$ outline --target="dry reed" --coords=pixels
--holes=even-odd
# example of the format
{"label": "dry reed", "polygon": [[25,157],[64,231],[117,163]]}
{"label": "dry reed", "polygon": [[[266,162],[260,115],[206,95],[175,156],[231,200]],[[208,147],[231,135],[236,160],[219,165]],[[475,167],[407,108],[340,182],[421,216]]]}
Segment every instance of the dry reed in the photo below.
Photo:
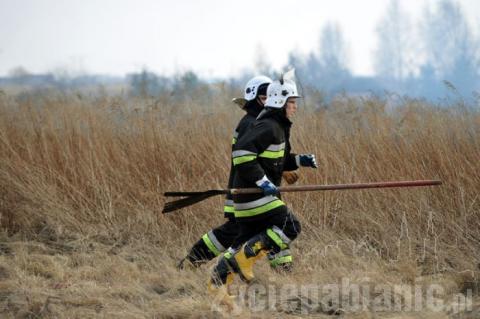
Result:
{"label": "dry reed", "polygon": [[[225,186],[229,167],[231,132],[243,113],[222,94],[213,96],[209,105],[196,105],[192,102],[176,102],[171,99],[132,99],[119,96],[95,98],[79,95],[51,94],[22,97],[0,95],[0,225],[3,231],[0,249],[0,314],[4,317],[123,317],[176,318],[213,316],[203,287],[209,269],[178,273],[173,265],[204,232],[223,221],[220,198],[212,199],[169,215],[161,215],[164,191],[208,189]],[[319,164],[318,170],[301,170],[301,183],[315,184],[421,179],[442,179],[442,187],[428,188],[324,192],[285,195],[286,201],[301,219],[303,232],[294,246],[296,269],[287,280],[299,282],[314,280],[324,282],[359,273],[367,274],[379,283],[412,282],[426,276],[443,275],[454,281],[452,292],[459,292],[466,281],[478,281],[475,268],[480,258],[480,172],[480,113],[461,106],[442,108],[419,101],[406,100],[398,107],[389,107],[385,100],[377,98],[358,99],[344,97],[319,110],[300,109],[291,132],[294,151],[316,153]],[[461,276],[466,270],[473,274],[466,279]]]}

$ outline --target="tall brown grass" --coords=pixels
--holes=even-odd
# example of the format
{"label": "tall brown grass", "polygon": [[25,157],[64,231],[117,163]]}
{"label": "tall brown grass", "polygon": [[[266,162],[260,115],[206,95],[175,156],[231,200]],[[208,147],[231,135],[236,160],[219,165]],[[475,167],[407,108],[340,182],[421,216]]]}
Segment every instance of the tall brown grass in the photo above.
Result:
{"label": "tall brown grass", "polygon": [[[177,274],[173,265],[203,233],[223,221],[220,198],[215,198],[168,215],[160,214],[164,201],[162,193],[168,190],[192,190],[224,187],[228,176],[231,132],[243,112],[229,102],[229,97],[221,94],[212,96],[212,102],[201,106],[191,102],[178,103],[171,99],[133,99],[120,96],[95,98],[81,95],[50,94],[19,97],[0,95],[0,225],[3,231],[4,251],[0,257],[0,278],[3,268],[9,283],[6,296],[0,302],[13,304],[23,291],[31,299],[3,309],[11,316],[21,313],[55,317],[64,312],[66,317],[75,317],[82,312],[110,316],[124,308],[131,316],[192,316],[194,309],[204,309],[197,314],[209,315],[203,284],[209,270]],[[444,185],[430,188],[349,191],[286,194],[286,201],[298,215],[303,225],[303,232],[295,244],[294,253],[297,266],[289,280],[328,280],[361,271],[372,274],[380,282],[413,282],[419,276],[473,272],[480,257],[480,165],[480,115],[478,111],[455,105],[445,108],[414,100],[405,100],[399,107],[389,107],[385,100],[378,98],[352,98],[344,97],[319,110],[301,107],[294,121],[291,141],[295,152],[316,153],[319,164],[318,170],[302,169],[300,184],[315,184],[422,179],[441,179]],[[108,282],[115,282],[121,277],[128,285],[118,288],[123,300],[109,308]],[[61,294],[50,285],[69,281],[70,286]],[[180,287],[189,290],[186,299],[172,292]],[[89,297],[74,301],[71,296],[88,290]],[[155,297],[150,287],[167,291]],[[61,298],[63,308],[55,308],[55,298]],[[46,288],[55,290],[46,297],[40,292]],[[120,251],[108,260],[113,248]],[[145,295],[143,304],[138,295]]]}

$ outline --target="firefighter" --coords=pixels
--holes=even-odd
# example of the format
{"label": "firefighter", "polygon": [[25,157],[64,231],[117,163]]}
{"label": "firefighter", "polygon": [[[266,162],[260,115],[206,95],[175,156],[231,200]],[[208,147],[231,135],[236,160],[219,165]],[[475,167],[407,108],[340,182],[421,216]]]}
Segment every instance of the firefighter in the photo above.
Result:
{"label": "firefighter", "polygon": [[280,260],[286,256],[290,261],[289,247],[291,242],[297,237],[301,230],[300,223],[293,213],[281,199],[277,188],[280,184],[283,171],[292,171],[302,166],[316,168],[317,164],[314,154],[304,154],[296,155],[291,152],[289,140],[291,124],[291,120],[297,109],[296,99],[299,97],[295,82],[291,80],[281,79],[272,83],[268,86],[265,107],[249,130],[239,138],[233,149],[232,156],[234,168],[233,188],[239,188],[260,187],[264,192],[257,194],[237,194],[233,196],[235,218],[239,233],[231,246],[238,249],[230,248],[220,259],[214,269],[209,285],[211,292],[223,291],[226,295],[225,286],[233,280],[233,273],[238,274],[242,280],[249,282],[254,278],[253,271],[253,265],[257,260],[266,255],[272,256]]}
{"label": "firefighter", "polygon": [[[183,268],[186,260],[193,265],[198,266],[214,258],[224,252],[227,248],[231,246],[238,233],[238,229],[235,221],[232,195],[227,195],[224,207],[224,215],[227,221],[218,227],[211,230],[203,235],[193,246],[185,258],[183,258],[179,264],[179,268]],[[234,99],[235,104],[239,104],[246,113],[238,124],[234,132],[232,142],[232,149],[238,138],[244,134],[263,109],[266,98],[267,87],[272,81],[269,77],[261,75],[254,77],[247,82],[244,93],[244,99]],[[231,162],[230,175],[228,185],[230,189],[232,186],[235,168]]]}

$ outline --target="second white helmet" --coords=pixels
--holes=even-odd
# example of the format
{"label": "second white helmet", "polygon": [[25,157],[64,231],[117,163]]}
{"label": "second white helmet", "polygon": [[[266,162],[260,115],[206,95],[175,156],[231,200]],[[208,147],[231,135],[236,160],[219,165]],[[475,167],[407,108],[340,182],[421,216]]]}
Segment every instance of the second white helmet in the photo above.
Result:
{"label": "second white helmet", "polygon": [[245,88],[244,94],[244,98],[248,101],[254,100],[257,96],[257,93],[260,86],[265,85],[272,83],[272,79],[266,76],[260,75],[261,76],[256,76],[249,80],[246,85]]}
{"label": "second white helmet", "polygon": [[293,97],[302,97],[298,93],[296,85],[294,81],[290,80],[285,80],[281,81],[275,81],[271,83],[268,87],[267,92],[267,99],[264,107],[281,108],[285,105],[288,98]]}

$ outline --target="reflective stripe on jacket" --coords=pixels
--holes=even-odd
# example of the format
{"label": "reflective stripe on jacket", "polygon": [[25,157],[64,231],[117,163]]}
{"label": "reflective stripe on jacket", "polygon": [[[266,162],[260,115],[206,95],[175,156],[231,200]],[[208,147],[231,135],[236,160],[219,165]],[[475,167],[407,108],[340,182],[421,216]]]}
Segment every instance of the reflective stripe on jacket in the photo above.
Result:
{"label": "reflective stripe on jacket", "polygon": [[[256,100],[252,101],[249,101],[245,106],[246,113],[243,117],[239,122],[233,134],[232,143],[232,151],[238,139],[245,134],[250,127],[255,121],[257,117],[263,108]],[[233,197],[229,193],[226,197],[224,207],[224,216],[227,218],[234,218],[234,214]],[[233,188],[233,184],[234,172],[235,168],[232,159],[231,164],[228,184],[228,188]]]}
{"label": "reflective stripe on jacket", "polygon": [[[273,184],[280,186],[282,174],[284,170],[294,170],[298,168],[295,161],[294,154],[290,154],[290,146],[289,139],[291,123],[282,113],[283,110],[275,110],[267,109],[259,115],[257,120],[245,134],[239,138],[233,148],[232,159],[235,169],[233,181],[233,188],[238,188],[257,187],[255,182],[266,176]],[[280,198],[275,196],[265,196],[261,194],[253,194],[233,195],[234,204],[235,218],[253,219],[272,212],[277,208],[284,205]]]}

